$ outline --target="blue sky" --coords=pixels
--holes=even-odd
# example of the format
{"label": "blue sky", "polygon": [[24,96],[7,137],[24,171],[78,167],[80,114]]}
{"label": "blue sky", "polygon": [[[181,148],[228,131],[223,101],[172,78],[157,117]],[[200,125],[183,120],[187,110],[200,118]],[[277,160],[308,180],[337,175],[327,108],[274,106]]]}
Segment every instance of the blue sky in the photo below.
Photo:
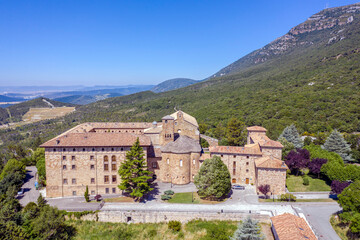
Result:
{"label": "blue sky", "polygon": [[0,0],[0,85],[5,86],[38,85],[97,85],[155,84],[171,78],[180,77],[203,79],[243,56],[263,46],[286,33],[294,26],[304,21],[313,14],[325,8],[351,4],[358,1],[331,0],[271,1],[237,0],[233,1],[223,0],[191,0],[103,1],[80,0],[42,1],[19,1],[15,0],[7,1]]}

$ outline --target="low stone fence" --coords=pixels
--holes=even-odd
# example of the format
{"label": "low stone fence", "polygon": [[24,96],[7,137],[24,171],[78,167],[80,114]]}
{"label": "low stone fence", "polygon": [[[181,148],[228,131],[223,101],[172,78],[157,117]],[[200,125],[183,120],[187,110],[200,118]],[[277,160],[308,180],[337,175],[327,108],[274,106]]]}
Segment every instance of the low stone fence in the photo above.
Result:
{"label": "low stone fence", "polygon": [[173,220],[179,221],[185,223],[195,219],[212,220],[223,220],[238,221],[243,220],[250,216],[253,219],[260,220],[258,221],[263,222],[270,223],[270,214],[266,213],[236,212],[182,212],[160,211],[101,211],[96,213],[87,215],[80,218],[83,220],[90,220],[104,222],[112,222],[135,223],[154,223],[167,222]]}

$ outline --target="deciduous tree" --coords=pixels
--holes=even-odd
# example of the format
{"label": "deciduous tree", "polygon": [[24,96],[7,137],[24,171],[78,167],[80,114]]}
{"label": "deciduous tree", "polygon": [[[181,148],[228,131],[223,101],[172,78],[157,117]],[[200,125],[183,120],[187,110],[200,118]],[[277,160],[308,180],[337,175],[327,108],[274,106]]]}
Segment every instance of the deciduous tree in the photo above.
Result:
{"label": "deciduous tree", "polygon": [[206,159],[202,165],[198,173],[194,178],[194,182],[198,190],[199,196],[203,198],[214,199],[219,199],[225,196],[230,192],[231,188],[230,175],[229,171],[227,167],[223,162],[220,157],[216,156],[210,159]]}
{"label": "deciduous tree", "polygon": [[258,188],[261,193],[265,195],[266,199],[267,197],[267,195],[270,191],[270,185],[266,184],[264,185],[260,185]]}
{"label": "deciduous tree", "polygon": [[139,139],[139,137],[131,148],[126,155],[126,160],[121,164],[118,172],[121,178],[121,182],[118,186],[119,188],[127,193],[136,200],[140,200],[145,194],[154,189],[150,187],[148,180],[151,179],[151,173],[148,169],[147,164],[144,158],[144,154],[143,149],[140,145]]}
{"label": "deciduous tree", "polygon": [[333,180],[331,184],[331,192],[335,194],[341,194],[344,189],[350,185],[350,183],[346,181],[344,182],[339,181],[337,180]]}
{"label": "deciduous tree", "polygon": [[285,163],[286,163],[289,168],[292,172],[296,172],[296,175],[298,175],[300,171],[301,170],[307,167],[309,162],[310,162],[310,155],[308,150],[304,149],[298,149],[295,151],[291,151],[286,157]]}
{"label": "deciduous tree", "polygon": [[318,176],[318,178],[320,177],[321,167],[322,167],[324,163],[325,164],[327,163],[327,159],[317,158],[312,159],[309,163],[308,166],[308,167],[311,173]]}

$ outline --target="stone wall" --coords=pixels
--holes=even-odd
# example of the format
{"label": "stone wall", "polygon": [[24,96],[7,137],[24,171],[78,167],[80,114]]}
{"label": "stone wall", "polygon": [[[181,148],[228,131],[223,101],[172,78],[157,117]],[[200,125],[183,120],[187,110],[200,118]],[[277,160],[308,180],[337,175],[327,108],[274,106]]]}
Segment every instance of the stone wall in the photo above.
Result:
{"label": "stone wall", "polygon": [[256,182],[257,188],[258,186],[267,184],[270,185],[270,191],[271,191],[273,195],[278,195],[283,194],[285,193],[286,185],[286,169],[273,169],[257,168],[257,184]]}
{"label": "stone wall", "polygon": [[[124,147],[108,148],[75,148],[75,152],[72,148],[56,148],[55,152],[53,148],[48,148],[45,150],[45,154],[47,181],[47,197],[82,196],[84,193],[87,185],[88,186],[90,195],[101,194],[119,194],[118,184],[120,183],[120,178],[118,174],[119,165],[125,160],[126,153],[131,147]],[[143,147],[145,154],[145,159],[146,157],[147,149]],[[105,171],[105,163],[109,167]],[[108,181],[105,182],[105,176],[107,176]],[[107,163],[105,161],[107,155]]]}
{"label": "stone wall", "polygon": [[262,156],[258,155],[253,155],[231,154],[227,154],[223,153],[225,154],[211,154],[211,157],[215,156],[219,156],[224,163],[228,168],[231,176],[232,182],[232,183],[245,184],[246,184],[246,179],[248,179],[248,184],[254,184],[255,182],[255,159],[256,159]]}
{"label": "stone wall", "polygon": [[266,223],[270,223],[270,219],[269,215],[265,215],[256,213],[251,214],[247,212],[232,213],[210,212],[169,212],[139,211],[102,211],[95,214],[90,214],[82,217],[81,220],[91,220],[103,222],[116,222],[139,223],[153,223],[168,222],[172,220],[181,221],[179,222],[185,223],[195,219],[202,219],[210,221],[211,220],[238,221],[246,219],[249,215],[253,219],[255,219]]}
{"label": "stone wall", "polygon": [[165,120],[163,118],[162,123],[162,130],[160,134],[160,140],[159,142],[161,146],[165,145],[170,142],[174,141],[174,120],[169,120],[171,119]]}
{"label": "stone wall", "polygon": [[[198,153],[174,154],[176,153],[162,153],[162,159],[159,163],[160,170],[159,173],[159,179],[164,182],[171,182],[174,184],[187,184],[193,181],[192,176],[198,172],[199,168],[199,160],[200,154]],[[195,159],[195,164],[193,163]]]}
{"label": "stone wall", "polygon": [[208,142],[210,147],[213,146],[218,146],[218,140],[214,138],[206,136],[207,135],[200,134],[200,137],[204,139]]}
{"label": "stone wall", "polygon": [[188,122],[183,118],[183,114],[180,112],[177,113],[177,118],[174,124],[174,132],[179,134],[180,135],[185,135],[196,140],[200,141],[200,133],[197,126],[194,125]]}
{"label": "stone wall", "polygon": [[266,147],[262,146],[264,147],[261,147],[261,151],[263,152],[264,156],[268,156],[278,159],[282,159],[282,148]]}

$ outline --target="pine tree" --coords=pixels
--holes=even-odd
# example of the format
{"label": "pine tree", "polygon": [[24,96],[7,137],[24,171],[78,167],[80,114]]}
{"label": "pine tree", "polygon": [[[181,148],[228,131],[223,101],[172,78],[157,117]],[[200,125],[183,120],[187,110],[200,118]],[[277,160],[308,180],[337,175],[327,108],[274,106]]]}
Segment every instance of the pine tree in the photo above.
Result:
{"label": "pine tree", "polygon": [[88,186],[86,186],[86,189],[84,195],[85,201],[88,202],[90,201],[89,197],[89,193]]}
{"label": "pine tree", "polygon": [[246,220],[238,225],[238,229],[235,232],[233,236],[234,237],[230,237],[231,240],[263,240],[264,238],[262,234],[261,233],[261,229],[259,225],[258,226],[258,221],[254,220],[252,220],[249,216]]}
{"label": "pine tree", "polygon": [[303,142],[300,137],[299,133],[298,133],[296,128],[294,124],[291,125],[285,128],[279,137],[279,139],[282,138],[284,138],[289,142],[293,144],[295,148],[302,148],[303,146]]}
{"label": "pine tree", "polygon": [[229,145],[232,146],[242,146],[246,143],[247,137],[247,132],[246,128],[245,123],[235,118],[233,118],[229,120],[229,121],[226,128],[226,137]]}
{"label": "pine tree", "polygon": [[140,199],[147,193],[154,189],[150,187],[148,180],[152,172],[148,171],[147,164],[144,158],[144,154],[143,150],[140,146],[139,137],[136,141],[126,155],[126,159],[121,165],[118,172],[121,178],[122,182],[118,186],[120,190],[123,190],[136,200]]}
{"label": "pine tree", "polygon": [[336,130],[334,130],[326,140],[323,146],[322,145],[323,149],[324,149],[330,152],[335,152],[339,154],[342,158],[344,161],[349,162],[347,161],[352,161],[352,157],[350,153],[351,151],[350,145],[347,143],[341,134],[341,133]]}

